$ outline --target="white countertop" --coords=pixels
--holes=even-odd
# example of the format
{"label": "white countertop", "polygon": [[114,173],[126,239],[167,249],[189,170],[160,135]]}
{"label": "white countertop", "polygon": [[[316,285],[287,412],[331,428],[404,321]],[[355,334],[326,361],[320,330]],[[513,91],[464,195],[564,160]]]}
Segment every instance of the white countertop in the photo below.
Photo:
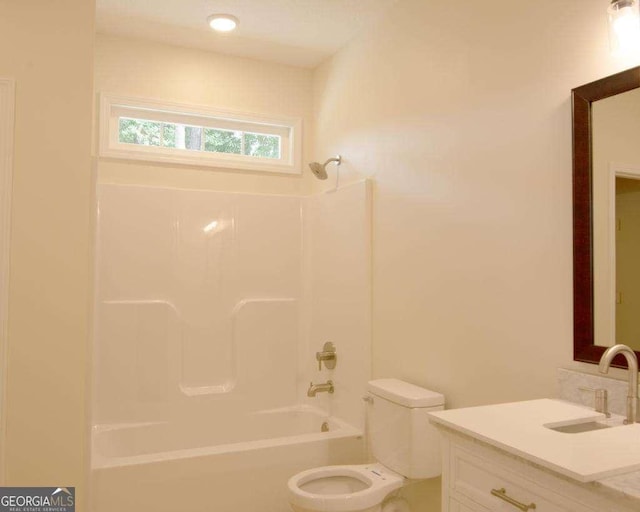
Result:
{"label": "white countertop", "polygon": [[588,408],[559,400],[543,399],[528,401],[448,410],[430,413],[430,422],[441,425],[483,441],[491,445],[581,482],[600,480],[602,485],[614,488],[623,487],[623,479],[614,477],[640,470],[640,424],[636,424],[572,434],[559,432],[546,428],[545,424],[569,424],[581,421],[602,421],[606,417]]}

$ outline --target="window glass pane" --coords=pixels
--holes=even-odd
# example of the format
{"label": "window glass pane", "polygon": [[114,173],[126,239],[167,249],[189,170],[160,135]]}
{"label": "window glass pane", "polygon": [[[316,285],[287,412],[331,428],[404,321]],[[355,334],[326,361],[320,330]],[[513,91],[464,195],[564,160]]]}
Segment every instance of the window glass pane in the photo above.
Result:
{"label": "window glass pane", "polygon": [[176,125],[172,123],[163,123],[163,132],[162,145],[165,147],[176,148]]}
{"label": "window glass pane", "polygon": [[266,135],[246,132],[248,133],[244,133],[244,155],[268,158],[280,158],[280,137],[276,135]]}
{"label": "window glass pane", "polygon": [[161,123],[137,119],[123,118],[119,118],[119,142],[141,145],[152,146],[160,146],[161,136]]}
{"label": "window glass pane", "polygon": [[203,129],[200,127],[181,124],[176,124],[171,126],[173,126],[175,135],[171,142],[175,145],[171,146],[180,149],[194,150],[198,151],[202,149],[202,135]]}
{"label": "window glass pane", "polygon": [[203,131],[202,127],[189,126],[185,126],[185,148],[191,150],[202,150],[202,143]]}
{"label": "window glass pane", "polygon": [[205,151],[232,154],[241,154],[242,150],[242,132],[236,131],[205,128]]}

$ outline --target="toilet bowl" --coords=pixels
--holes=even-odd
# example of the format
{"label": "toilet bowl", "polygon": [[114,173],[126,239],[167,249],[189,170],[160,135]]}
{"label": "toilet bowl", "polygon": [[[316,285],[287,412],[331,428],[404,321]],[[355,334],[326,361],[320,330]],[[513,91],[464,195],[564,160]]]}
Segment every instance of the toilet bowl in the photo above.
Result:
{"label": "toilet bowl", "polygon": [[428,412],[444,409],[444,398],[441,394],[395,379],[381,379],[369,382],[366,396],[370,443],[376,463],[360,465],[325,466],[302,471],[288,480],[289,503],[294,512],[398,512],[409,510],[404,499],[395,496],[407,479],[424,479],[438,476],[441,472],[441,464],[438,435],[435,428],[428,423]]}
{"label": "toilet bowl", "polygon": [[289,500],[292,509],[296,512],[378,512],[385,497],[402,486],[405,478],[391,471],[380,464],[358,465],[325,466],[311,469],[298,474],[288,480]]}

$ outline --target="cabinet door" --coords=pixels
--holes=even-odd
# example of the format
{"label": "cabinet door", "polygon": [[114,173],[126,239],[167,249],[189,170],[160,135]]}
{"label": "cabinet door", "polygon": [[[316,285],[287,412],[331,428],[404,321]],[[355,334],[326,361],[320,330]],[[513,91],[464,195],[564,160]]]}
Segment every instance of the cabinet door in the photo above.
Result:
{"label": "cabinet door", "polygon": [[476,504],[471,505],[473,506],[468,506],[459,502],[455,498],[450,498],[448,512],[491,512],[483,506]]}
{"label": "cabinet door", "polygon": [[481,504],[482,510],[488,510],[492,512],[517,512],[522,509],[531,512],[588,512],[594,510],[557,493],[551,488],[542,486],[536,481],[512,471],[493,460],[478,456],[459,447],[455,447],[451,452],[451,463],[450,496],[469,507],[474,507],[473,503]]}
{"label": "cabinet door", "polygon": [[535,482],[521,477],[515,473],[508,471],[500,466],[457,447],[453,452],[452,479],[454,493],[464,496],[474,502],[480,504],[493,512],[515,512],[522,510],[541,512],[567,512],[572,509],[563,506],[561,497],[557,496],[549,489],[539,487]]}
{"label": "cabinet door", "polygon": [[601,491],[592,485],[573,483],[568,478],[557,476],[546,470],[539,469],[510,455],[503,454],[500,450],[477,441],[448,433],[443,444],[442,507],[443,512],[545,512],[640,512],[640,507],[632,500],[614,497],[609,492]]}

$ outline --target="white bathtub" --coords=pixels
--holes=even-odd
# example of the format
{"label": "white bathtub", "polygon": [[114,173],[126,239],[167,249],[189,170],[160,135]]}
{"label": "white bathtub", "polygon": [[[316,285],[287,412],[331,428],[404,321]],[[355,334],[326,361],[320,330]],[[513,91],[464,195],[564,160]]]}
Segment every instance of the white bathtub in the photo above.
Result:
{"label": "white bathtub", "polygon": [[[93,427],[91,512],[174,512],[179,509],[194,512],[284,512],[288,510],[286,495],[286,480],[295,473],[312,467],[331,464],[359,463],[364,461],[364,445],[361,432],[336,418],[327,417],[317,410],[309,408],[299,408],[248,414],[243,417],[225,417],[205,422],[158,423]],[[320,432],[325,421],[330,429],[326,432]]]}

